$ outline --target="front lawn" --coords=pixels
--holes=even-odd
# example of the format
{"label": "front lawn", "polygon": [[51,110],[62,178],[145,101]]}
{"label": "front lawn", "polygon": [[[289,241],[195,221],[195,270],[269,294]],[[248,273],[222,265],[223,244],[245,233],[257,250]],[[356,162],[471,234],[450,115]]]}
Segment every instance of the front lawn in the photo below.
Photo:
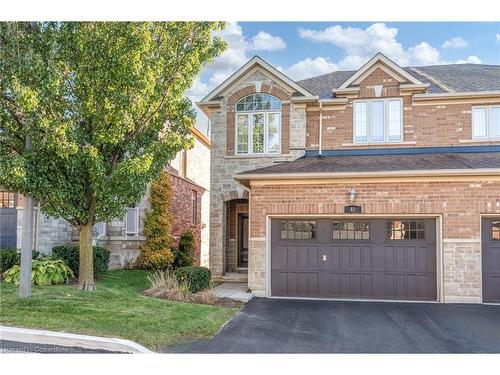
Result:
{"label": "front lawn", "polygon": [[118,337],[135,341],[153,350],[188,341],[211,337],[234,315],[237,309],[175,302],[144,296],[140,294],[147,286],[144,270],[120,270],[116,271],[107,271],[96,284],[97,292],[81,292],[72,285],[33,287],[33,296],[25,300],[17,299],[18,287],[4,282],[0,283],[0,324],[20,327],[35,328],[109,337]]}

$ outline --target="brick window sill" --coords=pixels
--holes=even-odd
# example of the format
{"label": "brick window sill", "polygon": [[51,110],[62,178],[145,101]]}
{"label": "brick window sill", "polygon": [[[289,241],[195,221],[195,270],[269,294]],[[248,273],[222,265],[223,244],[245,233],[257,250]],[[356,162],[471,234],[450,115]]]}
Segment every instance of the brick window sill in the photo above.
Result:
{"label": "brick window sill", "polygon": [[259,154],[255,155],[249,154],[251,155],[227,155],[223,157],[226,159],[244,159],[263,158],[284,158],[293,156],[290,154]]}
{"label": "brick window sill", "polygon": [[373,147],[378,147],[397,146],[412,145],[416,145],[416,141],[408,141],[404,142],[391,142],[371,143],[344,143],[340,145],[343,147]]}
{"label": "brick window sill", "polygon": [[500,143],[500,138],[496,139],[461,139],[460,138],[459,143],[472,144],[496,144]]}

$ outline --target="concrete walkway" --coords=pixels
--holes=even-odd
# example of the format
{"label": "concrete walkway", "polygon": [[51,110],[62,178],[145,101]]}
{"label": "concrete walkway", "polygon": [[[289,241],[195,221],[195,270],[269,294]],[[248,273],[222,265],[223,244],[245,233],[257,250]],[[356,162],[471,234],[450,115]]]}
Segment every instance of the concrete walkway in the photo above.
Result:
{"label": "concrete walkway", "polygon": [[214,290],[216,296],[220,298],[225,298],[234,300],[238,301],[247,302],[251,300],[254,296],[253,293],[248,292],[248,287],[247,283],[222,283],[221,285],[217,286]]}

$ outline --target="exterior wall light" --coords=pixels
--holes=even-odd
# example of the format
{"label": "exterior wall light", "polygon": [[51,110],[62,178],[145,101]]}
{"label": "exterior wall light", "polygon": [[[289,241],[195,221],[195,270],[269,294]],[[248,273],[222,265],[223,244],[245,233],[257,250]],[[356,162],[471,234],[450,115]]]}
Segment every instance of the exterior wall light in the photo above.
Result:
{"label": "exterior wall light", "polygon": [[354,203],[356,196],[357,192],[356,192],[355,188],[352,188],[349,192],[348,194],[350,203]]}

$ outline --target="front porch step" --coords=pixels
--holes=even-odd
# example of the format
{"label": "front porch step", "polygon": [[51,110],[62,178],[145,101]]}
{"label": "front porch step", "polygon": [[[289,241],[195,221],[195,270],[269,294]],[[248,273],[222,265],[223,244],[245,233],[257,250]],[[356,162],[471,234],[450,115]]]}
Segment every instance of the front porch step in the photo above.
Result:
{"label": "front porch step", "polygon": [[213,280],[217,282],[221,282],[240,283],[248,283],[248,274],[246,273],[232,272],[228,272],[221,276],[216,276],[212,277]]}

